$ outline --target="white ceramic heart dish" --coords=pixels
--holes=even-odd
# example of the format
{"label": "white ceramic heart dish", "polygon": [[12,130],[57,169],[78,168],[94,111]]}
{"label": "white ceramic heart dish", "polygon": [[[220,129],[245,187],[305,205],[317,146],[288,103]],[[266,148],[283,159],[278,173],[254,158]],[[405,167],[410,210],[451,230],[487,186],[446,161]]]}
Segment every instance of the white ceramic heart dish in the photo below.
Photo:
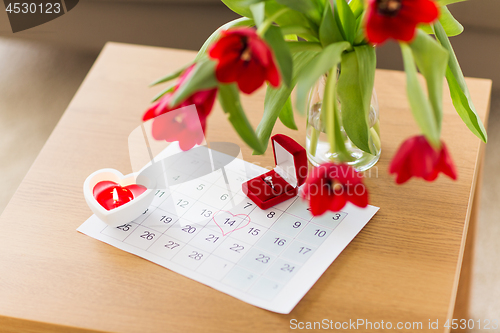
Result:
{"label": "white ceramic heart dish", "polygon": [[[139,177],[135,174],[124,175],[115,169],[108,168],[99,170],[88,176],[84,183],[83,190],[86,201],[92,212],[104,222],[111,226],[115,226],[132,221],[141,215],[149,206],[154,198],[155,182],[153,179],[146,177],[142,175]],[[95,185],[102,181],[113,181],[121,186],[125,186],[133,184],[143,185],[147,190],[129,202],[108,211],[104,207],[100,205],[94,197],[93,192]]]}

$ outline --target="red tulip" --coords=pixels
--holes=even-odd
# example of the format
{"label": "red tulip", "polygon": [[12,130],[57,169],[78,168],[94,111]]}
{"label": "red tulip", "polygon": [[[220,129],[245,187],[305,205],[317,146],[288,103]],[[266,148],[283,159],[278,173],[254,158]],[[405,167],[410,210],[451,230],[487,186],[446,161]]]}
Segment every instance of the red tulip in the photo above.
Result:
{"label": "red tulip", "polygon": [[391,38],[401,41],[408,42],[414,38],[416,27],[419,23],[430,23],[437,19],[439,14],[438,9],[435,2],[431,0],[369,0],[369,5],[367,10],[366,33],[368,41],[374,44],[380,44]]}
{"label": "red tulip", "polygon": [[456,181],[457,173],[453,162],[444,143],[442,141],[440,150],[436,150],[432,147],[424,136],[416,136],[408,139],[401,145],[390,165],[390,174],[397,174],[396,183],[401,184],[407,182],[412,176],[422,178],[428,181],[434,181],[440,172],[445,174]]}
{"label": "red tulip", "polygon": [[204,133],[205,121],[202,122],[193,106],[186,106],[188,107],[179,108],[166,113],[155,118],[152,125],[152,135],[155,140],[164,140],[168,142],[178,141],[180,147],[184,152],[203,142],[205,138]]}
{"label": "red tulip", "polygon": [[280,83],[280,75],[274,61],[272,52],[268,45],[257,35],[254,29],[246,28],[238,28],[221,32],[222,37],[213,45],[209,51],[209,56],[218,60],[216,71],[217,80],[223,83],[237,82],[240,91],[249,94],[257,90],[267,79],[273,87],[278,87]]}
{"label": "red tulip", "polygon": [[[216,88],[207,90],[197,91],[179,104],[173,107],[168,106],[173,94],[184,82],[194,67],[192,64],[181,76],[173,92],[167,93],[147,110],[143,116],[143,121],[155,118],[152,125],[153,137],[157,140],[165,140],[169,142],[178,141],[182,150],[189,150],[195,145],[203,142],[206,125],[206,120],[212,110],[217,92]],[[190,109],[181,109],[194,104],[197,112],[188,112]]]}
{"label": "red tulip", "polygon": [[304,186],[301,194],[303,198],[309,200],[310,210],[314,216],[320,215],[329,210],[336,212],[340,210],[345,206],[347,202],[351,202],[355,205],[361,207],[366,207],[368,204],[368,191],[362,180],[362,175],[355,171],[354,168],[344,164],[339,165],[332,163],[324,163],[318,167],[314,168],[308,177]]}
{"label": "red tulip", "polygon": [[195,65],[192,65],[184,71],[184,72],[180,77],[174,91],[166,94],[149,108],[143,116],[143,122],[178,108],[195,104],[204,132],[205,128],[206,119],[212,110],[217,92],[216,88],[213,89],[197,91],[179,104],[173,107],[169,107],[168,105],[173,94],[184,82],[193,69]]}

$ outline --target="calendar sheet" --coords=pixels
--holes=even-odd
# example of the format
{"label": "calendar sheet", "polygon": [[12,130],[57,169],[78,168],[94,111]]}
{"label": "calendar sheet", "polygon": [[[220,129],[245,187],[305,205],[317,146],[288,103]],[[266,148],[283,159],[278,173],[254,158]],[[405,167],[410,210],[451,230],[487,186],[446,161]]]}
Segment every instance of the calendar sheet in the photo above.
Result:
{"label": "calendar sheet", "polygon": [[[248,303],[274,312],[286,314],[290,312],[342,251],[362,229],[377,211],[377,207],[372,206],[362,209],[349,204],[340,212],[313,217],[308,210],[307,203],[296,197],[266,210],[261,210],[242,193],[241,186],[243,182],[267,171],[263,168],[239,159],[226,159],[224,155],[205,148],[210,153],[210,161],[200,156],[179,152],[178,146],[170,145],[161,155],[176,157],[165,160],[164,171],[169,180],[168,189],[157,190],[152,204],[139,218],[116,227],[110,227],[94,215],[79,227],[78,231],[123,250],[141,257]],[[207,163],[213,172],[206,173]]]}

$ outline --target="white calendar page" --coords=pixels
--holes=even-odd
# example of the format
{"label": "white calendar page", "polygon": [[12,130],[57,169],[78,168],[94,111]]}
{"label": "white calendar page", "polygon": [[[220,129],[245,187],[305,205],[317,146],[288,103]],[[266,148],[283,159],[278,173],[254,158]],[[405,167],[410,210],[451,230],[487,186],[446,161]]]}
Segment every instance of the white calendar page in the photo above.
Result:
{"label": "white calendar page", "polygon": [[[372,206],[362,209],[349,204],[340,213],[328,213],[314,218],[308,210],[307,203],[296,197],[264,211],[259,208],[242,193],[241,186],[243,182],[267,171],[267,170],[237,158],[223,168],[198,177],[196,173],[207,168],[207,159],[191,154],[179,153],[178,146],[171,144],[161,155],[166,156],[177,154],[164,167],[165,173],[171,181],[168,189],[158,190],[151,205],[141,217],[117,227],[110,227],[94,215],[77,229],[82,233],[148,260],[248,303],[274,312],[286,314],[290,312],[342,251],[362,229],[377,211],[377,207]],[[210,153],[210,167],[217,166],[218,158],[224,155],[207,149]]]}

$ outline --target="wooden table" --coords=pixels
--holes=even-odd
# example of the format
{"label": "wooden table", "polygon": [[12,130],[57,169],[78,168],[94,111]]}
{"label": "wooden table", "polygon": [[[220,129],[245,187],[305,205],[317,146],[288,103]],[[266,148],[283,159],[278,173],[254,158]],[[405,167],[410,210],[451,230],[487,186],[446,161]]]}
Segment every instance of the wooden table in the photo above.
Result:
{"label": "wooden table", "polygon": [[[131,171],[127,142],[128,134],[140,124],[142,114],[159,88],[148,88],[148,84],[158,77],[184,64],[194,57],[194,52],[110,43],[104,49],[0,219],[0,332],[67,332],[70,328],[77,331],[164,332],[278,332],[290,330],[290,319],[306,322],[327,319],[336,322],[363,319],[373,322],[423,322],[423,332],[428,331],[428,322],[439,320],[440,332],[445,331],[443,324],[453,313],[469,219],[473,209],[474,195],[482,158],[482,145],[468,130],[455,112],[445,89],[443,134],[458,169],[459,179],[456,183],[442,176],[434,184],[414,180],[403,186],[397,186],[387,171],[389,162],[402,140],[418,132],[405,97],[405,76],[402,72],[377,70],[376,88],[380,103],[383,153],[368,182],[372,204],[382,208],[330,267],[289,315],[279,315],[250,305],[166,269],[77,232],[76,228],[91,215],[82,195],[82,183],[91,172],[104,167],[116,168],[126,174]],[[273,167],[272,153],[255,157],[233,131],[217,105],[208,122],[208,141],[230,140],[240,145],[245,159],[267,167]],[[491,84],[489,80],[467,79],[472,96],[481,118],[487,119]],[[263,111],[264,90],[242,100],[255,127]],[[305,120],[298,118],[300,131],[290,131],[279,124],[274,131],[289,135],[305,144]]]}

